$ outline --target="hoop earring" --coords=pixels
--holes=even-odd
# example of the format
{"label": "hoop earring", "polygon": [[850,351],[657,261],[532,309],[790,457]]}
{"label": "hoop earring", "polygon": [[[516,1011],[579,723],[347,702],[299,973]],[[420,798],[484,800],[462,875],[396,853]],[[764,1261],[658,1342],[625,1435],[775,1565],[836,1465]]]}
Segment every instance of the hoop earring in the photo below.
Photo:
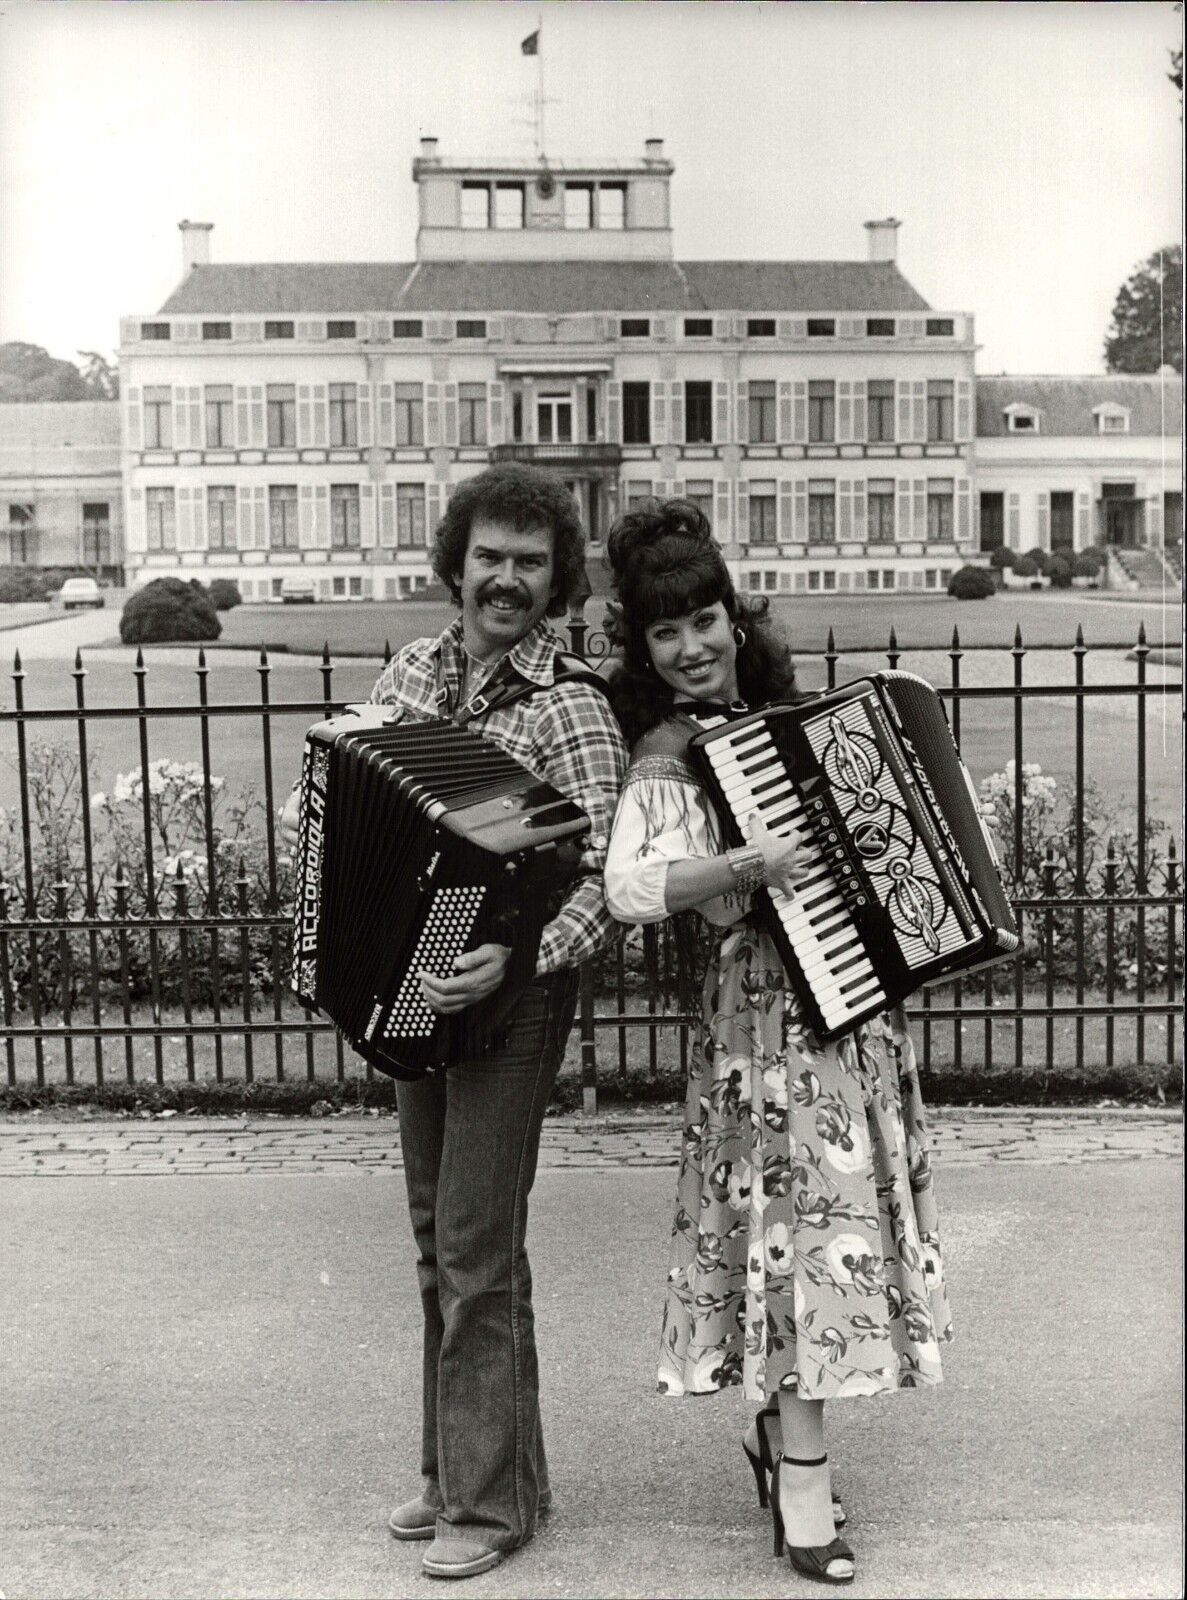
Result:
{"label": "hoop earring", "polygon": [[733,631],[733,635],[736,646],[740,649],[745,645],[747,636],[744,630],[739,626],[735,625]]}

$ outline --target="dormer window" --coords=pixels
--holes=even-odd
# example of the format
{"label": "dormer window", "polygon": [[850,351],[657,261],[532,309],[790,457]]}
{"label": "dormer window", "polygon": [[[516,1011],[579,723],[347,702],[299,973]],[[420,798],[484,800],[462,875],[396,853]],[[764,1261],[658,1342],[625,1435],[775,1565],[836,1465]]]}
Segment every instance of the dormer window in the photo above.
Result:
{"label": "dormer window", "polygon": [[1018,403],[1003,408],[1003,416],[1007,432],[1036,434],[1040,432],[1040,422],[1041,414],[1037,408]]}
{"label": "dormer window", "polygon": [[1130,413],[1128,409],[1113,403],[1106,403],[1094,408],[1093,414],[1096,420],[1098,434],[1128,434],[1130,427]]}
{"label": "dormer window", "polygon": [[620,320],[620,336],[624,338],[649,338],[651,331],[650,318],[625,317]]}

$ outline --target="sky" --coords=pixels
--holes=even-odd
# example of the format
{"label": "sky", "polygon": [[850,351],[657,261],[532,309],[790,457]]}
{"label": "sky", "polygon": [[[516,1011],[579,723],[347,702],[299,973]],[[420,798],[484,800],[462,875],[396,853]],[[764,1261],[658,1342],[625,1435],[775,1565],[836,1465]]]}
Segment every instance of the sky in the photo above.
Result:
{"label": "sky", "polygon": [[468,0],[0,0],[0,340],[27,339],[71,360],[80,349],[115,350],[119,316],[154,312],[180,278],[180,218],[212,221],[214,261],[413,260],[417,205],[410,169],[421,135],[435,134],[445,157],[531,155],[536,64],[519,47],[542,17],[547,153],[555,158],[638,158],[646,137],[661,136],[672,161],[676,258],[865,259],[865,219],[898,216],[900,268],[935,308],[976,314],[980,372],[1097,372],[1115,290],[1140,260],[1181,237],[1181,104],[1165,73],[1183,16],[1169,1],[810,4]]}

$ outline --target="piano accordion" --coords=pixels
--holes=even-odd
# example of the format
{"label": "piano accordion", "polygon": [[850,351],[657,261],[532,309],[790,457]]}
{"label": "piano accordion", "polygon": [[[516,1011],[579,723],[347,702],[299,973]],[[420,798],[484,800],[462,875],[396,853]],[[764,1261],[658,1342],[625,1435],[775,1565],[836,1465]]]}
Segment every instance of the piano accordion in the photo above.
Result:
{"label": "piano accordion", "polygon": [[[540,936],[578,859],[578,841],[590,825],[583,810],[486,739],[448,721],[393,722],[386,707],[363,705],[316,725],[306,735],[300,789],[292,987],[302,1003],[329,1016],[354,1051],[380,1071],[397,1078],[412,1079],[487,1049],[510,1009],[534,975]],[[512,953],[504,981],[494,995],[452,1015],[437,1014],[426,1003],[417,974],[422,970],[449,977],[455,957],[490,940],[510,945]]]}
{"label": "piano accordion", "polygon": [[835,1039],[922,987],[946,981],[1012,955],[1019,947],[1017,928],[970,777],[956,749],[940,698],[929,684],[911,673],[883,671],[793,705],[774,705],[702,732],[689,741],[732,845],[745,843],[744,824],[756,812],[774,834],[800,833],[807,875],[790,898],[771,888],[760,891],[755,905],[783,960],[811,1030],[823,1041]]}

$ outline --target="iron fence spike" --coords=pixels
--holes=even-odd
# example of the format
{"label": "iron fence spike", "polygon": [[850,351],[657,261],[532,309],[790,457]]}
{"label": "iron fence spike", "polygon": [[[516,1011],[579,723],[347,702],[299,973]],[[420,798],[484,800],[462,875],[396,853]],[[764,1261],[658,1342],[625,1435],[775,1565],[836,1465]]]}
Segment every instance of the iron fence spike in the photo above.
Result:
{"label": "iron fence spike", "polygon": [[1014,643],[1013,647],[1014,651],[1019,651],[1023,649],[1023,644],[1020,624],[1016,623],[1014,638]]}
{"label": "iron fence spike", "polygon": [[20,674],[22,670],[21,654],[18,647],[14,652],[14,656],[13,669],[14,675]]}
{"label": "iron fence spike", "polygon": [[1085,648],[1082,624],[1078,623],[1076,630],[1076,637],[1075,646],[1077,650],[1081,650]]}
{"label": "iron fence spike", "polygon": [[953,652],[960,652],[960,642],[958,626],[954,624],[952,634],[952,643],[951,648]]}
{"label": "iron fence spike", "polygon": [[81,651],[80,647],[76,647],[75,662],[73,671],[76,676],[84,670],[82,664]]}
{"label": "iron fence spike", "polygon": [[329,665],[331,660],[329,648],[328,639],[323,642],[322,661],[323,665]]}
{"label": "iron fence spike", "polygon": [[1139,624],[1137,648],[1142,649],[1146,648],[1147,642],[1145,624],[1143,619]]}
{"label": "iron fence spike", "polygon": [[208,670],[206,662],[204,647],[199,646],[198,655],[198,665],[196,671],[203,672]]}

